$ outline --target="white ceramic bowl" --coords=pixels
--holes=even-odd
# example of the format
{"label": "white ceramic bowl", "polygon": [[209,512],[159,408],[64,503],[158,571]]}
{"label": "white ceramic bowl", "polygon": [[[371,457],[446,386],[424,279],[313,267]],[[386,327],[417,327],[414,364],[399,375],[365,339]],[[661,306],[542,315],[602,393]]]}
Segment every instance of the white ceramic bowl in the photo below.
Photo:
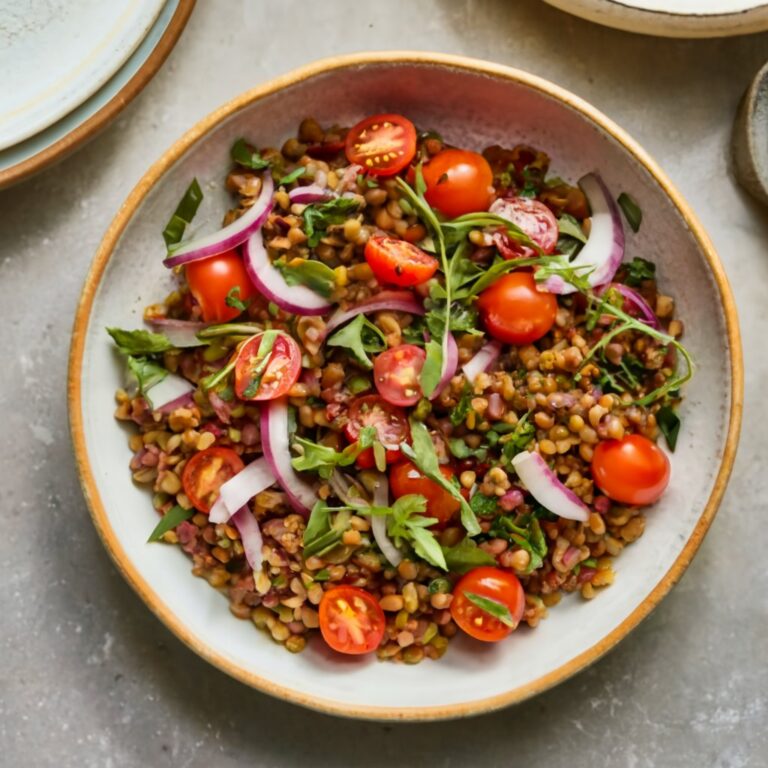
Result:
{"label": "white ceramic bowl", "polygon": [[[435,54],[386,53],[357,55],[315,63],[240,96],[195,126],[153,165],[118,212],[103,241],[86,282],[75,325],[69,375],[71,428],[85,496],[104,543],[125,577],[162,621],[197,653],[236,678],[283,699],[342,715],[388,719],[425,719],[460,716],[494,709],[527,697],[556,684],[600,657],[646,616],[683,573],[715,514],[734,458],[742,397],[740,342],[732,297],[720,263],[699,223],[657,166],[624,132],[585,102],[549,83],[522,72],[483,62]],[[438,128],[450,142],[475,149],[494,143],[532,142],[551,154],[555,172],[571,179],[598,168],[612,191],[629,191],[641,204],[645,216],[640,234],[629,238],[629,257],[641,254],[658,262],[662,285],[675,296],[698,369],[682,409],[683,429],[674,455],[671,487],[660,504],[649,512],[646,534],[617,558],[617,582],[593,601],[566,598],[534,632],[520,629],[510,640],[491,647],[457,639],[442,660],[413,666],[380,663],[373,658],[340,658],[325,651],[319,641],[296,657],[229,613],[226,599],[190,574],[190,562],[178,549],[144,543],[156,520],[147,492],[132,485],[126,432],[112,418],[114,389],[121,384],[121,370],[104,326],[139,327],[144,305],[162,297],[171,280],[163,265],[161,230],[189,180],[195,175],[223,212],[227,204],[222,182],[232,141],[243,134],[258,144],[274,144],[294,133],[299,119],[312,114],[322,122],[353,123],[368,113],[401,111],[421,126]]]}

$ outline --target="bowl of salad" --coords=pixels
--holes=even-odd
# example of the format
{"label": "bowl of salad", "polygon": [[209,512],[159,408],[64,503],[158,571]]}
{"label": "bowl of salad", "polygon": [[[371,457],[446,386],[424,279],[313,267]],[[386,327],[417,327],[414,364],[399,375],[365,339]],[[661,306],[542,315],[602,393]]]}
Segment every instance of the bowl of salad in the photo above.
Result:
{"label": "bowl of salad", "polygon": [[117,214],[95,258],[78,309],[71,350],[69,400],[72,434],[85,496],[100,535],[117,565],[148,606],[188,646],[234,678],[286,700],[345,716],[411,720],[455,717],[497,709],[553,686],[599,658],[643,619],[678,580],[695,553],[718,507],[735,454],[743,392],[737,315],[723,269],[699,222],[655,163],[618,126],[572,94],[526,73],[479,61],[435,54],[361,54],[319,62],[241,95],[191,129],[148,171]]}

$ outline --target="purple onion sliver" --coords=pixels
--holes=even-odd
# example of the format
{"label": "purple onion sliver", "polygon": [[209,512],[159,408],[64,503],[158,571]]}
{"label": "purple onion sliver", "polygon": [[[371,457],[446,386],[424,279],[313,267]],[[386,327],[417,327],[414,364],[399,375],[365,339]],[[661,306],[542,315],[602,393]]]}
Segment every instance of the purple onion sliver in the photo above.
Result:
{"label": "purple onion sliver", "polygon": [[248,507],[244,505],[236,514],[231,517],[229,522],[239,531],[246,559],[248,563],[254,572],[261,572],[262,564],[262,554],[263,540],[258,523]]}
{"label": "purple onion sliver", "polygon": [[289,198],[292,203],[305,204],[309,204],[327,200],[333,196],[333,191],[315,184],[311,184],[306,186],[301,186],[293,189],[288,192]]}

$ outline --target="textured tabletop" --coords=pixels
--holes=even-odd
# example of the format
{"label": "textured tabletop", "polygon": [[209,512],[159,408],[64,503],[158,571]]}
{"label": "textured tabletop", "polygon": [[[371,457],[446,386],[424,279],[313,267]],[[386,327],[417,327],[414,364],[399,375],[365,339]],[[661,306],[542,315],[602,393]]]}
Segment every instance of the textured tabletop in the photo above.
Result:
{"label": "textured tabletop", "polygon": [[[15,188],[0,193],[0,305],[5,315],[0,380],[0,442],[3,587],[0,601],[0,764],[11,767],[111,768],[318,766],[509,766],[746,768],[766,765],[768,750],[768,553],[765,382],[768,377],[768,211],[750,200],[732,179],[728,149],[730,126],[740,95],[768,53],[768,35],[696,43],[645,38],[598,27],[557,12],[537,0],[324,0],[200,0],[187,28],[163,69],[116,122],[75,156]],[[617,121],[656,157],[708,228],[732,281],[740,313],[746,361],[746,414],[738,459],[722,508],[690,570],[654,614],[605,658],[567,683],[515,708],[462,722],[424,725],[386,725],[334,719],[273,700],[224,676],[191,653],[157,621],[119,576],[93,529],[78,485],[68,433],[65,387],[67,353],[74,307],[92,255],[115,210],[151,162],[189,126],[224,101],[261,81],[316,58],[353,50],[408,48],[465,54],[523,68],[573,90]]]}

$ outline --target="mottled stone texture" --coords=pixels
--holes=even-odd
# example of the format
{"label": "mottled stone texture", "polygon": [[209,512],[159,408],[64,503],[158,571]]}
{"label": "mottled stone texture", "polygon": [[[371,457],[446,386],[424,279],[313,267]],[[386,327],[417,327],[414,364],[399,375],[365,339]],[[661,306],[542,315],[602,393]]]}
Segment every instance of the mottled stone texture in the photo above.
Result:
{"label": "mottled stone texture", "polygon": [[[568,766],[572,768],[687,766],[743,768],[764,765],[768,751],[768,585],[766,520],[765,405],[768,262],[768,214],[738,189],[729,171],[728,143],[731,121],[742,92],[768,52],[768,36],[696,42],[648,39],[590,25],[533,0],[326,1],[200,0],[185,34],[158,76],[112,126],[74,157],[0,196],[0,302],[5,320],[0,396],[4,440],[0,440],[3,588],[0,592],[0,764],[17,767],[304,766]],[[356,723],[315,714],[271,699],[227,678],[189,652],[155,619],[117,574],[91,525],[77,481],[68,434],[65,394],[66,361],[73,310],[91,257],[115,210],[146,168],[186,128],[227,99],[265,79],[316,58],[348,51],[391,48],[429,49],[481,57],[533,71],[582,95],[626,128],[659,160],[707,226],[729,272],[740,308],[746,355],[746,411],[744,435],[729,492],[707,539],[681,583],[650,618],[603,661],[564,685],[514,709],[460,723],[405,726]]]}

